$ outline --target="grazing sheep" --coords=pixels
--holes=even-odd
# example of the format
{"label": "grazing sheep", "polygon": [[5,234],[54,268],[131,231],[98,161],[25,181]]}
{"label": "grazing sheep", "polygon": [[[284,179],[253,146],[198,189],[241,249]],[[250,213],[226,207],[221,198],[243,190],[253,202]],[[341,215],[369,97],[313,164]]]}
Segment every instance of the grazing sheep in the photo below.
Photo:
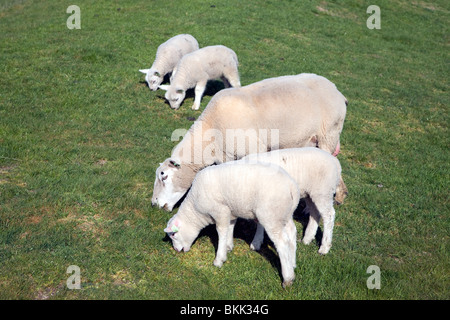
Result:
{"label": "grazing sheep", "polygon": [[240,82],[238,70],[238,59],[236,54],[233,50],[221,45],[205,47],[184,56],[177,65],[172,76],[170,86],[165,85],[159,87],[166,91],[165,98],[169,101],[171,108],[178,109],[185,97],[186,90],[195,86],[195,97],[192,109],[197,110],[199,109],[202,96],[205,90],[208,80],[212,80],[220,78],[224,81],[225,87],[240,87]]}
{"label": "grazing sheep", "polygon": [[[312,74],[302,74],[268,79],[240,88],[233,88],[222,90],[213,97],[199,118],[191,127],[182,140],[173,150],[170,158],[166,159],[157,169],[153,192],[152,204],[170,211],[186,192],[189,188],[197,172],[210,165],[240,159],[248,154],[280,149],[311,146],[316,146],[330,153],[334,152],[337,148],[345,117],[347,100],[330,81],[323,77]],[[342,180],[336,194],[336,200],[342,203],[346,188]]]}
{"label": "grazing sheep", "polygon": [[296,228],[292,217],[299,200],[300,191],[295,181],[280,167],[267,164],[248,164],[235,162],[226,164],[208,167],[197,174],[191,188],[176,214],[169,221],[165,230],[172,240],[173,246],[176,251],[188,251],[201,230],[208,225],[215,223],[218,234],[218,246],[214,265],[221,268],[227,257],[227,251],[233,248],[233,227],[237,218],[256,219],[265,229],[268,235],[275,245],[280,259],[284,286],[290,285],[295,277],[294,271],[296,258]]}
{"label": "grazing sheep", "polygon": [[171,38],[159,46],[156,53],[156,57],[150,69],[141,69],[140,72],[146,74],[145,79],[149,87],[152,91],[156,91],[163,80],[165,75],[172,72],[183,56],[194,51],[200,49],[197,40],[192,36],[188,34],[181,34]]}
{"label": "grazing sheep", "polygon": [[[300,189],[300,197],[306,200],[306,210],[310,215],[308,224],[303,239],[303,243],[308,244],[313,240],[316,234],[320,218],[323,218],[324,229],[321,246],[318,252],[323,255],[329,252],[331,245],[335,214],[333,206],[333,198],[340,180],[341,172],[341,167],[339,161],[329,153],[317,148],[308,147],[310,148],[297,148],[278,150],[266,153],[252,154],[245,157],[238,161],[245,163],[269,163],[280,166],[296,181]],[[259,223],[254,239],[251,244],[251,248],[255,250],[259,250],[264,238],[264,230]]]}

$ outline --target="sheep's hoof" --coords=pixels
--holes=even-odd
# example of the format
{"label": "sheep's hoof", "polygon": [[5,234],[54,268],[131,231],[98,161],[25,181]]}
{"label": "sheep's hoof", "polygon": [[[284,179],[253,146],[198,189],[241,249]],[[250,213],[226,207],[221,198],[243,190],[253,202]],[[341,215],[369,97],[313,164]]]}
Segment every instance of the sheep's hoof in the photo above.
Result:
{"label": "sheep's hoof", "polygon": [[213,263],[214,265],[215,266],[219,268],[221,268],[223,265],[223,261],[221,261],[217,259],[215,259]]}
{"label": "sheep's hoof", "polygon": [[198,110],[200,106],[198,106],[194,104],[192,107],[192,110]]}
{"label": "sheep's hoof", "polygon": [[293,282],[293,278],[292,280],[287,280],[283,281],[283,284],[282,285],[285,290],[286,288],[292,286]]}
{"label": "sheep's hoof", "polygon": [[324,255],[328,253],[330,249],[331,248],[327,247],[321,246],[318,251],[318,252],[320,255]]}
{"label": "sheep's hoof", "polygon": [[304,243],[302,244],[309,245],[313,239],[311,238],[312,239],[304,238],[303,238],[302,242]]}

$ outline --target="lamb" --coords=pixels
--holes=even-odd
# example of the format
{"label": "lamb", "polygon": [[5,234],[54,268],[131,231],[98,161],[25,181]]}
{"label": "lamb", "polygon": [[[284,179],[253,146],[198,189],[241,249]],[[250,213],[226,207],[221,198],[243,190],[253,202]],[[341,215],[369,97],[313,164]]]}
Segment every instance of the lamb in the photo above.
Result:
{"label": "lamb", "polygon": [[[238,161],[245,163],[269,163],[280,166],[296,181],[300,189],[300,198],[305,199],[306,203],[306,211],[310,213],[309,221],[303,239],[303,244],[309,244],[315,237],[320,219],[323,218],[324,230],[321,245],[318,252],[323,255],[329,252],[331,246],[335,212],[333,205],[333,196],[338,186],[341,173],[341,167],[339,161],[329,153],[317,148],[308,147],[306,148],[297,148],[278,150],[266,153],[252,154],[245,157]],[[251,248],[255,250],[259,250],[264,238],[264,228],[259,224],[254,238],[251,244]]]}
{"label": "lamb", "polygon": [[172,76],[170,86],[164,85],[160,86],[161,89],[166,90],[165,98],[169,101],[171,108],[178,109],[185,97],[187,89],[195,87],[195,96],[194,103],[192,107],[193,110],[199,110],[201,99],[206,87],[208,80],[212,80],[220,78],[224,81],[225,87],[240,87],[240,82],[238,70],[238,59],[236,54],[233,50],[221,45],[205,47],[184,56],[177,65]]}
{"label": "lamb", "polygon": [[181,34],[171,38],[159,46],[156,53],[156,57],[150,69],[140,69],[139,71],[146,74],[145,79],[149,87],[152,91],[156,91],[163,80],[165,75],[172,72],[183,56],[194,51],[199,49],[199,45],[196,39],[192,36],[188,34]]}
{"label": "lamb", "polygon": [[[188,190],[197,172],[210,165],[239,159],[251,153],[257,153],[280,149],[302,147],[318,147],[332,154],[338,149],[340,134],[342,130],[345,117],[347,100],[337,89],[335,85],[323,77],[313,74],[300,74],[268,79],[240,88],[231,88],[222,90],[213,97],[201,115],[173,150],[170,158],[166,159],[157,169],[152,198],[152,204],[170,211]],[[341,203],[345,197],[346,188],[341,177],[335,200]]]}
{"label": "lamb", "polygon": [[295,277],[294,271],[296,260],[296,228],[292,217],[299,200],[300,191],[295,181],[280,167],[269,164],[248,164],[235,162],[208,167],[197,174],[187,195],[176,214],[169,221],[164,231],[168,234],[176,251],[189,251],[193,242],[204,227],[215,223],[218,234],[218,246],[214,265],[221,268],[227,257],[227,250],[233,250],[233,227],[237,218],[252,219],[257,219],[275,245],[279,255],[284,287],[291,285]]}

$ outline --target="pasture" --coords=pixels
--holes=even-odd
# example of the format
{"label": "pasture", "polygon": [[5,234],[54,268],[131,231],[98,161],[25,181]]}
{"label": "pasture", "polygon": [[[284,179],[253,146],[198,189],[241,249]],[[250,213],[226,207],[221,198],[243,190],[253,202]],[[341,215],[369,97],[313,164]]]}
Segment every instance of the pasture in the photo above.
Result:
{"label": "pasture", "polygon": [[[172,1],[124,0],[72,1],[0,0],[0,299],[450,299],[449,120],[449,2],[442,0],[432,2],[399,0],[305,1]],[[216,91],[223,87],[220,82],[211,82],[198,111],[191,110],[193,95],[188,96],[179,110],[172,110],[166,102],[163,91],[150,92],[139,69],[150,67],[159,44],[179,33],[191,33],[202,47],[219,43],[231,48],[237,53],[242,86],[270,77],[307,72],[319,74],[331,80],[349,101],[341,142],[340,159],[349,194],[343,205],[338,206],[332,248],[326,256],[319,256],[317,244],[298,244],[296,278],[292,287],[285,290],[281,287],[278,257],[270,242],[259,252],[250,251],[248,242],[254,229],[253,223],[240,222],[236,228],[234,248],[221,270],[213,266],[217,238],[214,227],[206,228],[188,253],[175,253],[163,230],[172,214],[151,206],[155,170],[177,144],[170,139],[174,130],[191,126]],[[381,29],[368,29],[366,8],[373,3],[381,8]],[[80,7],[81,29],[69,29],[65,23],[71,14],[65,12],[70,3]],[[67,288],[68,266],[79,266],[81,290]],[[373,264],[381,270],[380,289],[368,289],[368,269]],[[298,237],[303,235],[301,220],[297,220]]]}

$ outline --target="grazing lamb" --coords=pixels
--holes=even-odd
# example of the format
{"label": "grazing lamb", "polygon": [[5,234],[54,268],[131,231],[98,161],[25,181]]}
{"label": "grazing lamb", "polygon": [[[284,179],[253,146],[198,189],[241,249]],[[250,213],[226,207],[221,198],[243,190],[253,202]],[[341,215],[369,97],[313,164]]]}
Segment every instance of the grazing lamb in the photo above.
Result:
{"label": "grazing lamb", "polygon": [[[329,252],[331,246],[335,212],[333,205],[333,198],[340,180],[341,172],[341,167],[339,161],[329,153],[317,148],[308,147],[310,148],[297,148],[278,150],[266,153],[252,154],[245,157],[236,162],[250,163],[269,163],[278,165],[284,169],[297,183],[300,189],[300,198],[304,198],[306,202],[306,210],[310,215],[308,224],[303,239],[303,243],[308,244],[313,240],[316,234],[320,218],[323,218],[324,229],[321,246],[318,252],[323,255]],[[251,248],[255,250],[259,250],[264,238],[264,228],[259,224],[254,238],[251,244]]]}
{"label": "grazing lamb", "polygon": [[171,108],[178,109],[185,97],[186,90],[195,86],[195,97],[192,109],[197,110],[199,109],[202,96],[205,90],[208,80],[212,80],[220,78],[224,81],[225,87],[229,87],[229,83],[233,87],[240,87],[240,82],[238,70],[238,59],[236,54],[233,50],[221,45],[211,46],[202,48],[183,57],[177,65],[172,76],[170,86],[164,85],[159,87],[166,91],[165,98],[169,101]]}
{"label": "grazing lamb", "polygon": [[[346,112],[346,99],[337,89],[335,85],[325,78],[314,74],[302,74],[268,79],[240,88],[233,88],[222,90],[213,97],[199,118],[191,127],[182,140],[173,150],[170,158],[166,159],[157,169],[152,198],[152,204],[170,211],[190,187],[196,173],[209,165],[240,159],[248,154],[280,149],[310,146],[316,146],[330,153],[334,152],[339,144],[339,137],[342,130]],[[345,196],[346,187],[342,180],[336,194],[336,200],[341,203]]]}
{"label": "grazing lamb", "polygon": [[197,174],[191,188],[176,214],[169,221],[165,230],[171,238],[176,251],[188,251],[201,230],[208,225],[215,223],[218,234],[218,246],[214,265],[221,268],[227,257],[227,251],[233,248],[233,227],[237,218],[256,219],[265,229],[268,235],[275,245],[279,255],[284,286],[291,285],[295,276],[294,272],[296,257],[296,228],[292,217],[299,200],[300,191],[295,181],[280,167],[267,164],[249,164],[233,162],[233,163],[208,167]]}
{"label": "grazing lamb", "polygon": [[200,49],[197,40],[192,36],[188,34],[181,34],[171,38],[159,46],[156,53],[156,57],[150,69],[141,69],[140,72],[146,74],[145,79],[149,87],[152,91],[156,91],[163,80],[165,75],[172,72],[183,56],[194,51]]}

